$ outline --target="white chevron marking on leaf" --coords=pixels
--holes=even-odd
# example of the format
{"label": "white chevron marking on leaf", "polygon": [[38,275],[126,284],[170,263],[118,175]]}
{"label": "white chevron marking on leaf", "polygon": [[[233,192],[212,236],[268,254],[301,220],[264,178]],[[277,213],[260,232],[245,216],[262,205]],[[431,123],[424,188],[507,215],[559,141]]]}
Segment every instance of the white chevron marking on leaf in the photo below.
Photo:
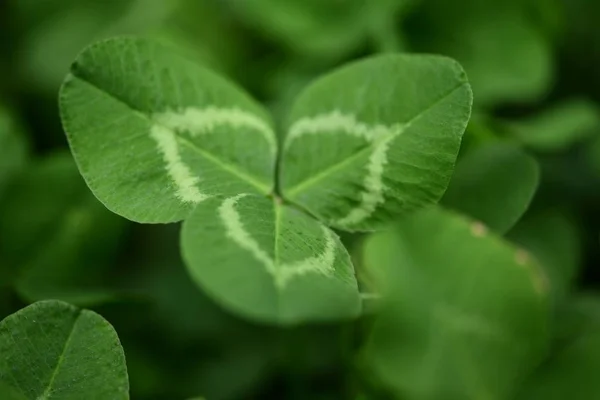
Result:
{"label": "white chevron marking on leaf", "polygon": [[334,271],[334,266],[336,250],[335,247],[336,243],[332,232],[326,227],[322,225],[322,231],[324,235],[325,239],[324,249],[322,253],[317,256],[311,257],[292,263],[281,265],[281,273],[284,277],[284,282],[296,276],[300,276],[310,272],[316,272],[329,277]]}
{"label": "white chevron marking on leaf", "polygon": [[307,117],[297,120],[291,127],[286,138],[286,149],[295,140],[305,135],[329,133],[330,134],[340,132],[361,138],[363,138],[369,142],[374,142],[381,138],[394,134],[402,125],[387,126],[382,124],[370,125],[358,121],[354,115],[343,113],[337,109],[329,113],[322,114],[312,117]]}
{"label": "white chevron marking on leaf", "polygon": [[291,126],[285,145],[287,149],[293,141],[305,135],[314,134],[335,134],[340,133],[362,138],[374,146],[367,167],[367,174],[363,182],[364,190],[360,193],[361,203],[344,217],[338,220],[336,224],[349,227],[360,223],[371,216],[380,204],[385,202],[384,193],[386,189],[383,179],[385,167],[388,162],[387,154],[392,141],[408,128],[409,124],[396,124],[389,126],[381,124],[370,125],[358,121],[355,116],[335,110],[329,113],[300,119]]}
{"label": "white chevron marking on leaf", "polygon": [[223,202],[219,208],[219,215],[226,228],[226,235],[241,247],[251,253],[255,259],[264,264],[268,272],[275,276],[277,272],[273,260],[259,245],[246,230],[241,220],[240,215],[236,209],[237,202],[248,195],[246,194],[241,194],[236,196],[228,198]]}
{"label": "white chevron marking on leaf", "polygon": [[363,221],[372,215],[376,210],[379,205],[385,202],[384,192],[386,187],[383,181],[383,176],[385,167],[388,162],[387,153],[392,140],[398,135],[396,134],[386,138],[376,145],[374,150],[369,159],[369,163],[367,167],[367,174],[363,182],[364,190],[360,193],[361,199],[360,205],[350,211],[348,215],[335,222],[341,226],[350,226],[355,225]]}
{"label": "white chevron marking on leaf", "polygon": [[196,185],[200,179],[192,174],[188,167],[182,160],[180,155],[177,141],[174,133],[168,129],[161,126],[154,126],[151,130],[150,136],[156,141],[158,149],[162,154],[168,174],[176,186],[176,197],[186,203],[198,204],[210,197],[200,192]]}
{"label": "white chevron marking on leaf", "polygon": [[335,253],[335,240],[332,232],[324,226],[322,228],[325,238],[325,244],[323,252],[317,256],[307,258],[303,260],[291,263],[276,265],[275,261],[269,256],[251,236],[245,228],[241,220],[241,216],[236,209],[236,205],[239,200],[247,196],[246,194],[242,194],[226,199],[220,206],[218,212],[226,230],[226,235],[242,248],[251,253],[255,259],[265,266],[268,273],[274,277],[275,285],[279,290],[284,289],[292,278],[304,275],[308,273],[318,273],[322,275],[329,276],[333,273],[334,269]]}
{"label": "white chevron marking on leaf", "polygon": [[194,136],[202,134],[211,133],[217,125],[226,125],[235,128],[248,128],[259,132],[266,140],[273,155],[277,150],[276,137],[275,133],[268,123],[256,115],[238,108],[221,108],[210,106],[202,109],[194,107],[189,107],[177,112],[171,111],[153,115],[153,119],[165,126],[178,131],[187,131]]}

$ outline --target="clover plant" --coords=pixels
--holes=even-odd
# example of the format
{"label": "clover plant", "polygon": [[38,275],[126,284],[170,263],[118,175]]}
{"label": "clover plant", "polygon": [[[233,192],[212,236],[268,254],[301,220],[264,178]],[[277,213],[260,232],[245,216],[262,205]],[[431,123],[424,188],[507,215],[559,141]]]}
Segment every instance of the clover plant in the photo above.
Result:
{"label": "clover plant", "polygon": [[10,0],[0,3],[0,47],[0,400],[240,400],[244,399],[343,400],[590,400],[600,398],[600,298],[598,294],[600,250],[600,133],[598,3],[585,0],[165,0]]}
{"label": "clover plant", "polygon": [[332,228],[350,231],[369,231],[381,226],[390,215],[408,212],[439,201],[448,184],[470,113],[472,97],[466,75],[458,63],[445,57],[424,55],[381,55],[352,63],[316,80],[298,96],[284,125],[280,142],[271,118],[262,106],[225,78],[153,42],[132,38],[116,38],[92,44],[79,55],[59,92],[62,121],[80,171],[94,194],[113,212],[140,223],[166,223],[184,220],[181,236],[182,253],[192,276],[212,297],[231,310],[257,320],[283,324],[356,317],[361,311],[360,293],[350,257]]}

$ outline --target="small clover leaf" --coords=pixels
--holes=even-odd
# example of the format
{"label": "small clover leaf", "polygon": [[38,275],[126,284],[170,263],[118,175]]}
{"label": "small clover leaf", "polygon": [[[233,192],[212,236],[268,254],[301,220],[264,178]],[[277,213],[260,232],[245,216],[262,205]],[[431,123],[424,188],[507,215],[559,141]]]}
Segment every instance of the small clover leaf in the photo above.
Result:
{"label": "small clover leaf", "polygon": [[435,56],[387,55],[375,57],[346,66],[316,81],[301,94],[292,109],[288,131],[283,146],[281,183],[284,197],[303,206],[328,224],[344,230],[372,230],[392,215],[412,210],[438,201],[448,185],[464,131],[470,116],[472,94],[465,74],[460,65],[451,59]]}
{"label": "small clover leaf", "polygon": [[539,167],[537,161],[517,146],[504,143],[495,143],[482,146],[466,154],[458,163],[454,175],[441,203],[450,208],[454,209],[482,222],[497,233],[503,234],[516,224],[528,208],[538,188],[540,177]]}
{"label": "small clover leaf", "polygon": [[328,228],[299,210],[262,197],[243,194],[221,200],[212,199],[201,204],[184,223],[182,234],[183,253],[193,277],[212,295],[219,298],[232,309],[243,311],[255,319],[291,323],[304,320],[323,320],[357,316],[360,311],[360,300],[353,268],[348,254],[336,235]]}
{"label": "small clover leaf", "polygon": [[81,172],[94,194],[112,211],[134,221],[149,223],[164,223],[182,220],[196,204],[214,195],[233,195],[246,192],[268,194],[272,189],[276,147],[275,136],[268,118],[260,106],[227,80],[154,42],[130,38],[121,38],[97,42],[82,52],[74,64],[61,89],[60,98],[63,125]]}
{"label": "small clover leaf", "polygon": [[116,333],[111,325],[99,315],[89,310],[81,310],[61,301],[50,300],[35,303],[9,316],[0,322],[0,392],[2,394],[2,385],[11,388],[15,399],[42,400],[63,399],[129,400],[129,386],[124,353]]}

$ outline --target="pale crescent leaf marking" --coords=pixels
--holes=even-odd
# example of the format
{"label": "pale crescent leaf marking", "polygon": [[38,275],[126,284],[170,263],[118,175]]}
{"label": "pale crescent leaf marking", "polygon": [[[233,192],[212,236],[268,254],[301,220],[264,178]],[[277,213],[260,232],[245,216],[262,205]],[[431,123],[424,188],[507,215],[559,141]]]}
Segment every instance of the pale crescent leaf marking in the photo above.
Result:
{"label": "pale crescent leaf marking", "polygon": [[292,125],[288,133],[286,140],[285,147],[288,148],[293,141],[305,135],[314,134],[321,134],[324,132],[333,133],[342,132],[346,134],[365,139],[369,142],[373,142],[392,134],[402,125],[392,126],[388,126],[380,124],[374,125],[369,125],[358,121],[354,115],[343,113],[337,109],[331,112],[310,117],[301,118]]}
{"label": "pale crescent leaf marking", "polygon": [[221,108],[211,106],[204,108],[188,107],[180,111],[169,111],[153,115],[153,119],[165,126],[178,131],[187,131],[193,136],[210,133],[218,126],[226,125],[235,128],[249,128],[261,134],[268,143],[271,153],[275,154],[277,150],[276,136],[275,133],[268,123],[254,114],[237,108]]}
{"label": "pale crescent leaf marking", "polygon": [[387,153],[391,142],[398,134],[386,138],[376,145],[374,150],[369,159],[369,163],[367,167],[367,174],[364,179],[363,184],[364,190],[360,193],[361,201],[359,205],[351,210],[346,216],[336,221],[336,224],[343,226],[350,226],[358,224],[371,216],[376,210],[379,205],[385,202],[384,193],[386,189],[383,179],[384,169],[388,162]]}
{"label": "pale crescent leaf marking", "polygon": [[157,146],[163,157],[168,175],[176,186],[175,196],[184,203],[198,204],[210,197],[200,192],[196,185],[201,180],[196,176],[194,176],[186,164],[183,162],[179,153],[179,147],[174,133],[170,130],[164,127],[156,125],[151,130],[151,137],[156,141]]}
{"label": "pale crescent leaf marking", "polygon": [[291,263],[280,265],[281,272],[284,276],[284,281],[286,281],[293,277],[304,275],[311,272],[316,272],[329,277],[334,271],[334,265],[336,252],[335,247],[336,243],[332,232],[323,225],[321,228],[325,238],[324,250],[321,254]]}
{"label": "pale crescent leaf marking", "polygon": [[242,194],[227,199],[222,203],[218,210],[220,218],[225,226],[226,236],[231,239],[239,246],[252,254],[255,259],[265,266],[266,270],[273,278],[278,289],[284,289],[293,278],[305,275],[309,273],[315,273],[330,277],[334,270],[334,264],[336,252],[335,247],[336,243],[332,232],[324,226],[322,228],[325,238],[325,242],[323,252],[316,256],[307,258],[296,262],[276,265],[275,261],[265,252],[244,227],[239,213],[236,208],[238,201],[248,195]]}
{"label": "pale crescent leaf marking", "polygon": [[241,194],[236,196],[228,198],[222,203],[218,210],[220,218],[225,225],[226,235],[242,248],[251,253],[255,259],[264,265],[269,273],[275,276],[277,271],[273,260],[259,245],[246,230],[242,222],[239,214],[235,207],[239,200],[247,196],[246,194]]}
{"label": "pale crescent leaf marking", "polygon": [[333,134],[342,133],[361,138],[372,144],[373,148],[367,167],[367,173],[363,181],[363,190],[360,194],[360,204],[351,210],[346,216],[334,222],[339,226],[350,226],[358,224],[370,217],[376,210],[379,205],[385,202],[384,194],[386,187],[383,181],[383,174],[388,161],[387,155],[391,142],[408,128],[409,124],[397,124],[389,126],[381,124],[370,125],[358,121],[354,115],[345,114],[337,110],[329,113],[300,119],[291,126],[285,145],[287,149],[293,141],[305,135],[324,133]]}
{"label": "pale crescent leaf marking", "polygon": [[184,203],[197,204],[211,197],[203,193],[197,188],[200,178],[192,173],[191,169],[182,161],[176,135],[176,131],[186,131],[195,136],[212,132],[216,126],[225,125],[237,128],[245,127],[257,131],[267,140],[270,150],[274,155],[276,151],[276,142],[275,133],[267,123],[255,115],[237,108],[219,108],[210,106],[203,109],[191,107],[186,108],[179,112],[171,111],[155,114],[151,117],[157,123],[152,127],[150,135],[155,141],[166,165],[167,173],[175,185],[176,189],[175,196]]}

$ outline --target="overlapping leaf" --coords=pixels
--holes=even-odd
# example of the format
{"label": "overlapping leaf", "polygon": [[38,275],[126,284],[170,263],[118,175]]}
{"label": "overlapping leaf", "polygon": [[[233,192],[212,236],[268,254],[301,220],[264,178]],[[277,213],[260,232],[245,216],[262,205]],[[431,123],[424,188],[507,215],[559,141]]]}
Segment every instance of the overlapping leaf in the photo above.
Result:
{"label": "overlapping leaf", "polygon": [[74,64],[61,90],[60,99],[63,125],[81,172],[93,192],[108,208],[121,215],[138,222],[171,222],[183,219],[195,205],[214,195],[233,195],[246,192],[268,194],[272,189],[276,146],[274,133],[263,109],[230,82],[180,55],[152,42],[135,39],[122,38],[98,42],[82,52]]}
{"label": "overlapping leaf", "polygon": [[331,230],[298,210],[263,197],[242,194],[224,199],[211,199],[201,203],[184,223],[182,234],[183,254],[192,275],[207,292],[231,310],[259,320],[286,324],[309,320],[322,320],[353,317],[359,314],[359,295],[352,265],[349,256],[337,237]]}
{"label": "overlapping leaf", "polygon": [[44,301],[33,304],[0,321],[0,383],[11,388],[17,399],[41,400],[60,399],[124,400],[129,398],[129,386],[124,353],[116,333],[110,324],[98,314],[88,310],[80,310],[66,303],[55,301]]}
{"label": "overlapping leaf", "polygon": [[586,138],[600,131],[600,111],[592,102],[581,99],[573,99],[556,105],[538,115],[525,119],[507,122],[506,127],[511,134],[528,146],[539,151],[554,151],[561,150]]}
{"label": "overlapping leaf", "polygon": [[551,283],[551,288],[554,295],[562,299],[570,292],[581,267],[582,241],[582,236],[578,226],[568,213],[563,210],[547,210],[527,216],[508,233],[508,238],[533,254],[545,270]]}
{"label": "overlapping leaf", "polygon": [[346,230],[371,230],[391,215],[408,211],[437,201],[445,191],[453,169],[463,133],[469,118],[472,96],[466,76],[459,64],[445,57],[390,55],[376,57],[346,66],[320,79],[305,90],[299,97],[292,110],[287,135],[284,142],[281,182],[284,197],[304,207],[330,225]]}
{"label": "overlapping leaf", "polygon": [[480,221],[496,232],[502,234],[508,231],[522,216],[530,205],[539,183],[539,167],[536,160],[517,147],[509,144],[498,143],[484,146],[474,150],[461,159],[457,166],[455,174],[442,200],[443,204]]}
{"label": "overlapping leaf", "polygon": [[450,2],[443,0],[422,1],[410,24],[425,32],[425,35],[413,35],[413,49],[447,55],[456,59],[462,64],[469,76],[478,106],[492,106],[499,103],[514,101],[525,102],[539,99],[549,90],[553,79],[552,49],[534,22],[529,16],[530,1],[508,0],[501,2],[481,0],[461,0]]}
{"label": "overlapping leaf", "polygon": [[391,231],[372,237],[365,251],[366,263],[380,284],[385,302],[366,351],[367,359],[383,381],[402,398],[407,400],[500,399],[510,398],[520,383],[542,359],[548,342],[547,283],[536,263],[525,253],[512,247],[488,231],[482,224],[464,219],[450,212],[432,208],[403,219]]}

